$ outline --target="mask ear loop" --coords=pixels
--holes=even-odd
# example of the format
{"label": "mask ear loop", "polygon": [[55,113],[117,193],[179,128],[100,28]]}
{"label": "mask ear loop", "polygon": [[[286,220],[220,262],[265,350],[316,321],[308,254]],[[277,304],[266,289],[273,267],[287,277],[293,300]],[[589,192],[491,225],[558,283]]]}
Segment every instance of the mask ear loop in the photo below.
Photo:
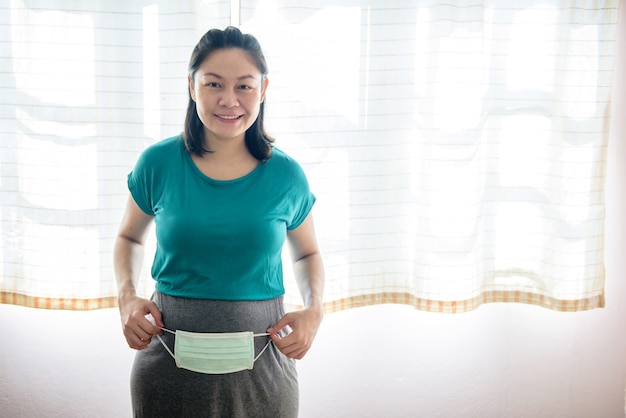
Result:
{"label": "mask ear loop", "polygon": [[[174,354],[168,347],[163,340],[160,335],[156,335],[156,336],[161,343],[174,360],[175,358]],[[152,314],[149,314],[144,317],[153,325],[156,326],[156,323]],[[176,335],[176,332],[172,331],[168,329],[159,327],[162,330],[170,333]]]}
{"label": "mask ear loop", "polygon": [[[160,335],[156,335],[156,336],[167,351],[171,356],[174,360],[175,358],[174,353],[173,353],[163,340]],[[175,332],[165,328],[161,328],[162,330],[170,333],[175,335],[177,333]]]}
{"label": "mask ear loop", "polygon": [[[272,341],[271,338],[260,352],[254,359],[253,362],[256,362],[259,357],[264,353],[271,343]],[[253,334],[253,337],[264,336],[268,336],[271,334],[267,333],[261,333],[259,334]]]}

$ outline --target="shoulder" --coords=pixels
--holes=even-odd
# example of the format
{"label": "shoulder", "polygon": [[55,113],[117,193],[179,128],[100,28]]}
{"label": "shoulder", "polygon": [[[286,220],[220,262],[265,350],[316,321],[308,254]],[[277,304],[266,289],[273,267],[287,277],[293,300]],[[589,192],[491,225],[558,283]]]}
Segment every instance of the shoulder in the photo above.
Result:
{"label": "shoulder", "polygon": [[142,156],[145,156],[150,158],[171,157],[173,153],[177,153],[184,148],[181,134],[176,136],[161,140],[149,146],[142,152]]}
{"label": "shoulder", "polygon": [[272,154],[268,162],[282,170],[294,171],[301,172],[302,170],[301,166],[297,161],[282,150],[278,148],[274,147],[272,151]]}
{"label": "shoulder", "polygon": [[181,135],[175,137],[164,139],[149,146],[142,151],[133,169],[128,175],[128,186],[135,201],[145,213],[153,215],[155,210],[155,206],[162,194],[165,187],[177,178],[171,174],[176,171],[173,167],[180,158],[176,158],[176,154],[185,153]]}
{"label": "shoulder", "polygon": [[279,148],[274,147],[272,151],[272,156],[266,162],[269,169],[268,171],[275,180],[287,187],[301,187],[308,188],[308,182],[307,177],[302,167],[298,161]]}
{"label": "shoulder", "polygon": [[151,145],[144,149],[140,155],[137,162],[137,166],[146,168],[149,167],[159,167],[165,164],[171,164],[173,156],[180,154],[181,152],[185,152],[181,134],[173,137],[162,140]]}

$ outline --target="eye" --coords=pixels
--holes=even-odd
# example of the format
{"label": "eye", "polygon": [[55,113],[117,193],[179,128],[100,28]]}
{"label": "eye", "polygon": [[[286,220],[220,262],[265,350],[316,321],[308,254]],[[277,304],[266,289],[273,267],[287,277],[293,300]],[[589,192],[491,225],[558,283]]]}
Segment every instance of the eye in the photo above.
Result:
{"label": "eye", "polygon": [[238,88],[238,89],[243,90],[252,90],[253,88],[252,86],[246,85],[240,85]]}
{"label": "eye", "polygon": [[213,88],[218,88],[220,87],[219,83],[215,82],[209,82],[205,84],[205,86]]}

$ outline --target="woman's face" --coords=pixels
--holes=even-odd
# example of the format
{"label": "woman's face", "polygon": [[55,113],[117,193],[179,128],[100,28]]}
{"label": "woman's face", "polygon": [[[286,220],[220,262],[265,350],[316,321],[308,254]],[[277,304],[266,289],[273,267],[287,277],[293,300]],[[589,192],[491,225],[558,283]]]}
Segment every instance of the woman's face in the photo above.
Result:
{"label": "woman's face", "polygon": [[268,82],[267,78],[262,76],[253,59],[244,50],[237,48],[216,50],[206,58],[195,73],[193,79],[189,76],[189,87],[192,99],[196,102],[197,114],[204,125],[206,146],[211,150],[211,145],[219,141],[234,139],[243,140],[246,131],[254,122],[258,116],[261,104],[264,99]]}

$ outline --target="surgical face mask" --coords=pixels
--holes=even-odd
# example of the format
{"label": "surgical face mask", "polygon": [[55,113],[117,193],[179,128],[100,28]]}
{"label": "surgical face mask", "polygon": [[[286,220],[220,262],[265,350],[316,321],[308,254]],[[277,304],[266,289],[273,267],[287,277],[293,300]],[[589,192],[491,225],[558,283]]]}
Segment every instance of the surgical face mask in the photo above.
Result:
{"label": "surgical face mask", "polygon": [[255,361],[263,354],[270,344],[270,339],[259,354],[255,356],[254,349],[254,337],[268,336],[268,333],[254,334],[250,332],[220,333],[197,333],[178,330],[174,331],[163,328],[161,329],[176,335],[173,353],[158,334],[157,337],[168,352],[175,360],[177,367],[208,374],[223,374],[246,370],[252,370]]}

